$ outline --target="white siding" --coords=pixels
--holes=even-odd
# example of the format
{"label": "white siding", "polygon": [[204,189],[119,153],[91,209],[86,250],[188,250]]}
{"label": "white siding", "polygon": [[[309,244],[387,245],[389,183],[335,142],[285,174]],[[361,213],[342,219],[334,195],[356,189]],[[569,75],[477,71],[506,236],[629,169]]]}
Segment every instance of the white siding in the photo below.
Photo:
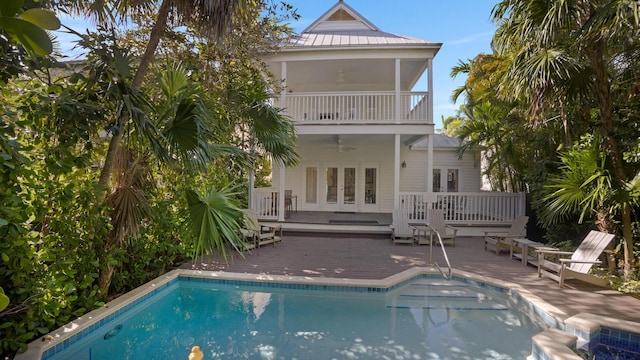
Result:
{"label": "white siding", "polygon": [[[480,166],[474,160],[474,155],[471,153],[466,153],[462,159],[459,159],[455,149],[448,150],[434,149],[434,168],[440,168],[459,169],[460,173],[460,192],[472,192],[479,191],[481,187],[481,175]],[[406,161],[407,168],[401,168],[401,177],[400,192],[422,192],[428,190],[426,182],[427,153],[423,150],[410,150],[404,147],[401,153],[401,161]]]}

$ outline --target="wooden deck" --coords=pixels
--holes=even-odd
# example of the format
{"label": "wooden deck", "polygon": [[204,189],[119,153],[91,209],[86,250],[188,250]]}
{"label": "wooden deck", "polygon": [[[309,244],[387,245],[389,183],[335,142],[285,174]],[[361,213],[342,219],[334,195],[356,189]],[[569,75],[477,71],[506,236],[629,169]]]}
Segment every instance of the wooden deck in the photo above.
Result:
{"label": "wooden deck", "polygon": [[[245,273],[357,279],[382,279],[410,268],[428,266],[429,246],[392,245],[390,239],[379,235],[367,237],[335,234],[289,236],[285,235],[283,241],[274,246],[267,246],[246,254],[244,258],[236,254],[226,262],[218,256],[210,256],[183,265],[181,268],[240,273]],[[458,237],[455,247],[446,247],[453,268],[501,280],[518,284],[570,316],[583,312],[587,312],[631,321],[640,322],[640,300],[615,291],[591,286],[577,281],[569,281],[564,289],[559,288],[557,282],[544,278],[538,278],[536,268],[524,265],[504,254],[498,256],[494,253],[484,251],[482,237]],[[444,264],[442,252],[434,247],[433,260],[440,265]]]}

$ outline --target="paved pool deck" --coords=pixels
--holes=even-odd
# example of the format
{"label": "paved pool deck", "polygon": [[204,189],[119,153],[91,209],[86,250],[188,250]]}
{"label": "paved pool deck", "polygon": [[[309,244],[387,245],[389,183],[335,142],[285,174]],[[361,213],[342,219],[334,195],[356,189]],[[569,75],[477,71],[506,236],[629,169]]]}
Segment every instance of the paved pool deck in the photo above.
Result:
{"label": "paved pool deck", "polygon": [[[295,276],[357,279],[383,279],[411,268],[429,266],[429,246],[393,245],[390,239],[377,236],[357,236],[345,234],[325,235],[285,235],[283,240],[274,246],[268,245],[241,256],[235,254],[226,261],[219,256],[210,256],[185,264],[180,268],[189,269],[251,274],[286,275]],[[558,283],[546,278],[538,278],[536,268],[532,266],[523,266],[521,262],[510,258],[508,254],[497,255],[493,252],[484,251],[483,239],[478,237],[458,237],[455,247],[446,246],[446,250],[453,268],[486,277],[517,284],[569,316],[585,312],[640,323],[640,300],[613,290],[596,287],[577,281],[569,280],[564,288],[559,288]],[[433,247],[433,261],[441,265],[445,264],[441,249]]]}

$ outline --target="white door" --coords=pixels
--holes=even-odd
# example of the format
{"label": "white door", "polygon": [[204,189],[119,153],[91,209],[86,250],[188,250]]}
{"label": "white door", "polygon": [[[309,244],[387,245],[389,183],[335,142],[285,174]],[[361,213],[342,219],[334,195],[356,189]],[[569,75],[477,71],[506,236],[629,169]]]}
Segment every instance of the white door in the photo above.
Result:
{"label": "white door", "polygon": [[325,209],[337,211],[357,211],[357,166],[353,165],[342,165],[340,166],[327,166],[325,170]]}

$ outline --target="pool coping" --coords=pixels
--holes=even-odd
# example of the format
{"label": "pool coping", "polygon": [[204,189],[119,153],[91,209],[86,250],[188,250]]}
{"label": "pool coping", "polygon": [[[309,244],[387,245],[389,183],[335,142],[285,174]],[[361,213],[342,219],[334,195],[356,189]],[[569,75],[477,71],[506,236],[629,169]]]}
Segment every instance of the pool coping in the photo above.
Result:
{"label": "pool coping", "polygon": [[[75,337],[84,337],[83,332],[90,333],[101,327],[103,321],[108,322],[110,317],[114,317],[133,303],[141,301],[176,282],[180,276],[205,279],[251,282],[266,282],[280,284],[294,283],[309,286],[334,286],[370,289],[374,292],[378,289],[388,290],[418,276],[439,274],[435,267],[415,267],[382,279],[356,279],[277,275],[238,273],[219,271],[180,269],[173,270],[129,292],[53,331],[29,343],[27,351],[16,355],[14,360],[40,360],[45,352],[53,348],[59,347],[61,351],[75,341],[69,340]],[[567,314],[532,293],[520,285],[452,268],[452,276],[476,282],[482,286],[486,285],[494,287],[498,290],[503,289],[514,301],[539,317],[551,328],[564,329],[566,320],[570,318]],[[551,354],[555,352],[547,352],[548,346],[555,345],[564,346],[571,351],[571,343],[567,344],[540,340],[540,350],[547,354]],[[532,338],[534,351],[536,344],[535,338],[544,339],[546,330]],[[577,320],[586,321],[589,317],[577,318],[573,316]],[[621,320],[613,319],[611,323],[615,325]],[[566,359],[563,357],[550,357],[550,359]],[[636,325],[640,331],[640,324],[627,322]],[[602,320],[601,316],[593,317]]]}

